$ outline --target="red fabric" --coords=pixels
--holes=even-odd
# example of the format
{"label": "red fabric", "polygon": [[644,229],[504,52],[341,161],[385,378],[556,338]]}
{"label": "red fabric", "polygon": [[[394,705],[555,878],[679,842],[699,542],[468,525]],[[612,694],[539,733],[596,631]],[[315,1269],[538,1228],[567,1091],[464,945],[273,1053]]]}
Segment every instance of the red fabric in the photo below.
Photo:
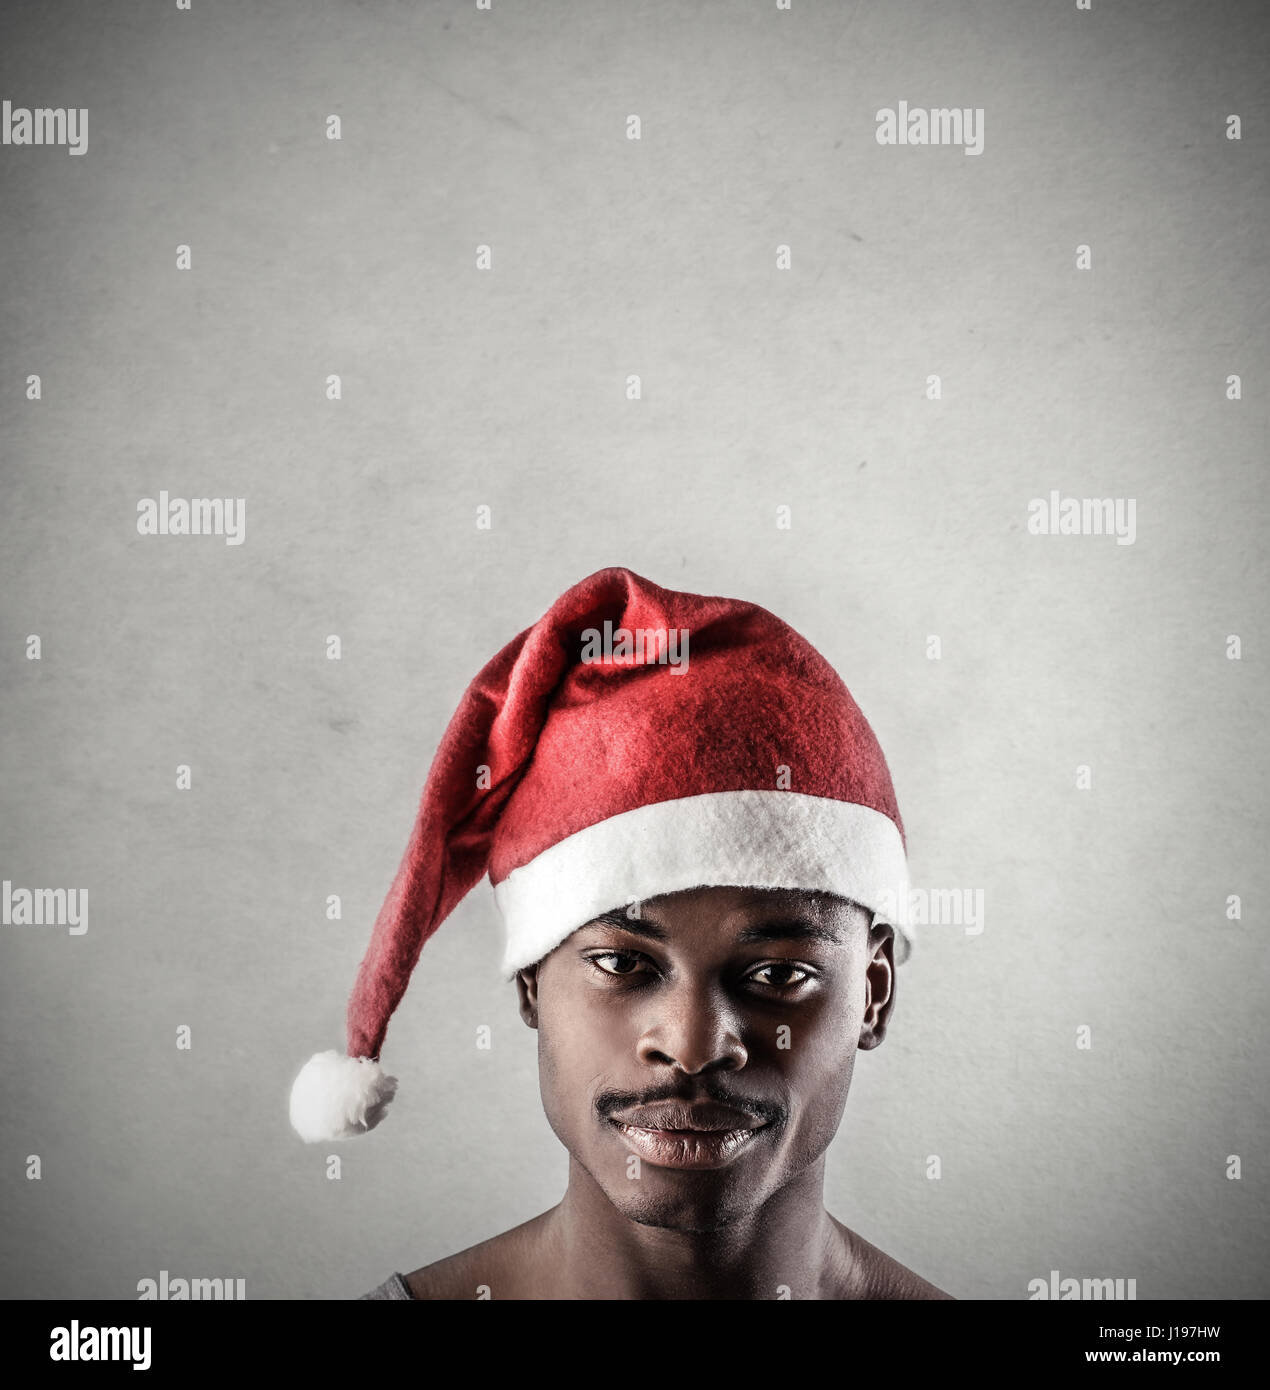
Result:
{"label": "red fabric", "polygon": [[[378,917],[348,1005],[348,1055],[378,1057],[389,1019],[403,995],[424,943],[487,871],[495,884],[569,834],[638,806],[710,792],[776,789],[778,766],[790,767],[789,790],[866,805],[890,817],[904,835],[887,765],[869,726],[834,669],[791,627],[755,604],[664,589],[621,567],[598,571],[564,593],[540,620],[508,643],[470,684],[444,734],[429,773],[409,844]],[[603,628],[607,619],[615,629],[688,629],[686,670],[623,658],[583,663],[583,631]],[[477,787],[480,766],[490,767],[489,789]]]}

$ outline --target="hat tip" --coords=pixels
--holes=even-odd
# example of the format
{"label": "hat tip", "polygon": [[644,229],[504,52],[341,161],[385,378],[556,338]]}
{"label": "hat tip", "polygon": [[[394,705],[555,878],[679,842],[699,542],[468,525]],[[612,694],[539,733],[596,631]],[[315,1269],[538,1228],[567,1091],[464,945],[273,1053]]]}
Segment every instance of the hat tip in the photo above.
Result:
{"label": "hat tip", "polygon": [[331,1049],[313,1055],[301,1069],[292,1086],[289,1109],[292,1128],[308,1143],[349,1138],[367,1132],[379,1123],[396,1092],[397,1078],[386,1075],[378,1062],[369,1058],[354,1058]]}

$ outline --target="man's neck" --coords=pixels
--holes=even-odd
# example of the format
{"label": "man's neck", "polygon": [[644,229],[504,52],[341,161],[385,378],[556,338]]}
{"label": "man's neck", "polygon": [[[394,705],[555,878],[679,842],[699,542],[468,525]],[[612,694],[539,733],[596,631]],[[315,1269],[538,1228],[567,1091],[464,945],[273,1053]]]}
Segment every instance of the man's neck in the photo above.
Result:
{"label": "man's neck", "polygon": [[571,1159],[569,1186],[560,1204],[548,1213],[541,1234],[542,1270],[554,1288],[548,1297],[598,1299],[755,1299],[840,1297],[852,1277],[852,1259],[844,1233],[823,1206],[823,1158],[754,1211],[715,1231],[686,1231],[640,1224],[619,1212],[585,1169]]}

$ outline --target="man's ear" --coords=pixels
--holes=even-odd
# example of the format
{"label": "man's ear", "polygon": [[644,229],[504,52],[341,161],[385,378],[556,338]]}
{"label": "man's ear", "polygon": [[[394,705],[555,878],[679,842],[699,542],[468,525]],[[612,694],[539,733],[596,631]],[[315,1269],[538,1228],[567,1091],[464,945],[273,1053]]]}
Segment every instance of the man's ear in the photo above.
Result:
{"label": "man's ear", "polygon": [[518,971],[516,977],[520,1013],[522,1018],[529,1027],[536,1029],[538,1025],[537,992],[537,975],[538,965],[534,964]]}
{"label": "man's ear", "polygon": [[870,929],[868,945],[869,962],[866,974],[866,996],[864,1017],[858,1047],[863,1050],[871,1050],[883,1041],[894,1004],[895,990],[894,929],[888,924],[880,924]]}

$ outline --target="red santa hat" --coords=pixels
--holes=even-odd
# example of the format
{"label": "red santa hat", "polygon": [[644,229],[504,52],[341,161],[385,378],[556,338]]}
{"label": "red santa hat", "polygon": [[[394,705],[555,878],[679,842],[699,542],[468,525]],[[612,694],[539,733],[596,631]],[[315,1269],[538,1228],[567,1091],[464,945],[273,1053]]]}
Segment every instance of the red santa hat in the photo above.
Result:
{"label": "red santa hat", "polygon": [[889,771],[875,736],[841,679],[807,641],[773,614],[752,603],[662,589],[624,568],[608,568],[580,581],[492,659],[468,687],[440,742],[400,867],[374,926],[348,1005],[346,1054],[320,1052],[302,1068],[291,1093],[291,1123],[308,1142],[350,1137],[377,1125],[397,1085],[378,1063],[387,1028],[425,943],[486,872],[507,931],[501,970],[509,980],[601,913],[678,890],[714,885],[821,890],[854,901],[897,928],[902,959],[908,948],[906,844]]}

